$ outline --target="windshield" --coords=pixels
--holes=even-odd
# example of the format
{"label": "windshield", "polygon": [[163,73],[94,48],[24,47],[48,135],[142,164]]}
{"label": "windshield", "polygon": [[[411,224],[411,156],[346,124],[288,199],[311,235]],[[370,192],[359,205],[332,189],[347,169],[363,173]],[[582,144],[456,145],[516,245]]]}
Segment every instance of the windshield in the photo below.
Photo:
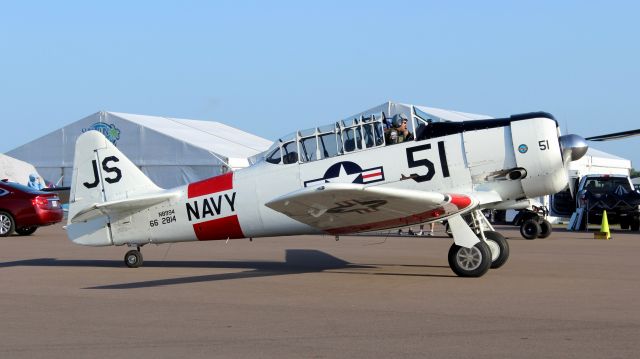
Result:
{"label": "windshield", "polygon": [[629,182],[627,178],[615,177],[600,177],[596,178],[587,178],[585,185],[585,189],[593,193],[608,193],[613,192],[620,186],[626,190],[631,191],[632,189]]}

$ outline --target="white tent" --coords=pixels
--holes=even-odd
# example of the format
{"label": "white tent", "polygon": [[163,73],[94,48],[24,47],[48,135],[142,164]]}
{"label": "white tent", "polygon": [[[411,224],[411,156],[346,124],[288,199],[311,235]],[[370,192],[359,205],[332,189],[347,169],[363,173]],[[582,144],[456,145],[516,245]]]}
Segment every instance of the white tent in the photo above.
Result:
{"label": "white tent", "polygon": [[80,134],[89,130],[99,130],[160,187],[169,188],[217,175],[231,170],[248,166],[247,158],[266,150],[273,142],[217,122],[191,120],[101,111],[91,115],[61,128],[6,153],[11,156],[32,163],[47,181],[56,182],[62,177],[61,185],[69,186],[71,181],[75,141]]}
{"label": "white tent", "polygon": [[25,185],[28,183],[30,174],[38,174],[34,166],[29,163],[19,160],[3,154],[0,154],[0,179],[8,179],[9,181],[19,183]]}
{"label": "white tent", "polygon": [[631,168],[631,161],[590,147],[587,152],[580,160],[571,162],[569,165],[569,173],[571,177],[581,177],[588,174],[617,174],[628,175]]}

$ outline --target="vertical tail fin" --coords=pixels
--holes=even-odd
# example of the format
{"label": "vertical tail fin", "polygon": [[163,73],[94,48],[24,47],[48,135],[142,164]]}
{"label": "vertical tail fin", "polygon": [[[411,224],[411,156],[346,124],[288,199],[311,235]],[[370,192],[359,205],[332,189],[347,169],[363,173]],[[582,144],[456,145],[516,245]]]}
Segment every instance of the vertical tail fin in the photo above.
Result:
{"label": "vertical tail fin", "polygon": [[109,228],[109,219],[106,215],[91,219],[81,223],[72,223],[71,221],[76,215],[104,202],[118,201],[147,194],[157,193],[163,191],[157,186],[110,142],[99,131],[88,131],[80,136],[76,143],[70,197],[67,229],[69,238],[76,243],[92,245],[112,245],[111,234]]}

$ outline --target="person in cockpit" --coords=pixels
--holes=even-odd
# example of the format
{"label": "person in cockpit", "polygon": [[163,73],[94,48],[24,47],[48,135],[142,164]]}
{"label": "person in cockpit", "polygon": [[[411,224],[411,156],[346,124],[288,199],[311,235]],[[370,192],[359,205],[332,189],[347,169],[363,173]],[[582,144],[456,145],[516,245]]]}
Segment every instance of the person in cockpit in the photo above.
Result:
{"label": "person in cockpit", "polygon": [[393,116],[391,123],[391,128],[385,131],[385,136],[387,144],[394,144],[399,143],[413,139],[413,136],[407,127],[408,119],[402,114],[397,114]]}

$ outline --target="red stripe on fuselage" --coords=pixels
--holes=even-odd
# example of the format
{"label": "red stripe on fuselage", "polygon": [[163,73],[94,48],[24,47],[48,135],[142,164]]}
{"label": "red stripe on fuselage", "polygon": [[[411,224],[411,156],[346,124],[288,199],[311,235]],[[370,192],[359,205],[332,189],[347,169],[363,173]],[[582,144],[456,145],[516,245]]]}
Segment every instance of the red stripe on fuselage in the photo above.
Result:
{"label": "red stripe on fuselage", "polygon": [[240,226],[237,215],[233,215],[231,216],[225,217],[204,222],[193,224],[194,231],[198,240],[202,241],[209,240],[221,240],[243,238],[245,237]]}
{"label": "red stripe on fuselage", "polygon": [[[240,225],[236,214],[229,216],[193,224],[194,232],[198,240],[223,240],[228,239],[245,238]],[[233,172],[192,183],[188,185],[188,198],[193,198],[225,191],[233,189]]]}
{"label": "red stripe on fuselage", "polygon": [[368,178],[377,176],[381,176],[383,174],[380,171],[378,172],[367,174],[363,174],[362,177],[364,178]]}
{"label": "red stripe on fuselage", "polygon": [[208,194],[229,190],[233,188],[233,173],[231,172],[229,173],[188,184],[188,198],[199,197]]}

